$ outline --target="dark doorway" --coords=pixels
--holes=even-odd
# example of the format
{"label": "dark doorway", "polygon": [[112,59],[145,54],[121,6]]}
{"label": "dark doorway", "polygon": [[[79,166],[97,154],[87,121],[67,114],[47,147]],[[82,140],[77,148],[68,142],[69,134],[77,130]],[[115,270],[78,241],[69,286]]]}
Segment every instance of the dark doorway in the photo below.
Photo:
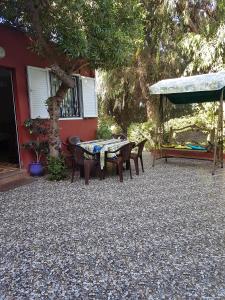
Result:
{"label": "dark doorway", "polygon": [[17,139],[17,130],[15,118],[15,113],[14,100],[12,80],[12,73],[9,69],[0,68],[0,164],[5,163],[15,164],[15,165],[19,166],[18,144]]}

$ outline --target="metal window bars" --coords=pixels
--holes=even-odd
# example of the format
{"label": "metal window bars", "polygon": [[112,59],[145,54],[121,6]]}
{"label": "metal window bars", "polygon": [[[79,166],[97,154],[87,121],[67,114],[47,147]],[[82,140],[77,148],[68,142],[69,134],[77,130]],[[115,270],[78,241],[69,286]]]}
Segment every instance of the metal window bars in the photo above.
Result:
{"label": "metal window bars", "polygon": [[[60,109],[60,118],[66,118],[81,117],[81,102],[80,95],[81,95],[80,91],[81,87],[80,83],[80,79],[78,76],[74,76],[75,83],[75,87],[69,89],[64,99],[61,104]],[[54,96],[60,84],[60,80],[52,73],[50,73],[51,96]]]}

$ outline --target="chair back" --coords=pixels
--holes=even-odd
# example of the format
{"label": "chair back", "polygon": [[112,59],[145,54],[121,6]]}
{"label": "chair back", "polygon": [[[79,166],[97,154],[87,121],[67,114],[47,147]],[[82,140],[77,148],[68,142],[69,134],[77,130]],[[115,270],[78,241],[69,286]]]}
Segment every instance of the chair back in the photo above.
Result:
{"label": "chair back", "polygon": [[76,163],[76,164],[81,165],[85,164],[84,163],[84,160],[87,159],[84,154],[86,153],[88,158],[89,156],[91,160],[93,158],[95,158],[95,155],[92,153],[86,150],[79,145],[74,144],[76,145],[71,146],[73,145],[70,146],[72,150],[73,156]]}
{"label": "chair back", "polygon": [[75,145],[72,146],[72,144],[70,149],[72,149],[73,155],[75,162],[79,165],[83,165],[84,163],[84,149],[80,146],[75,144]]}
{"label": "chair back", "polygon": [[147,139],[144,139],[144,140],[137,144],[138,150],[138,156],[141,156],[143,151],[144,146],[147,141]]}
{"label": "chair back", "polygon": [[121,157],[122,157],[123,161],[126,161],[130,159],[130,156],[133,145],[133,143],[128,143],[130,144],[127,144],[123,146],[119,149]]}
{"label": "chair back", "polygon": [[112,138],[118,139],[119,138],[122,140],[126,140],[127,138],[128,137],[124,134],[123,133],[119,134],[112,134]]}
{"label": "chair back", "polygon": [[75,144],[80,143],[80,138],[77,136],[71,136],[69,137],[68,138],[68,143],[71,145],[77,145]]}

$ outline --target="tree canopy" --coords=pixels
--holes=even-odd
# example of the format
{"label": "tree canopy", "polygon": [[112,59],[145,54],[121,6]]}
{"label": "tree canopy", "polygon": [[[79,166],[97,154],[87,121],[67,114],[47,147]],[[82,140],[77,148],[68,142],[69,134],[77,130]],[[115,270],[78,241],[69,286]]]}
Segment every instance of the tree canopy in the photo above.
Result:
{"label": "tree canopy", "polygon": [[[138,110],[138,105],[133,105],[133,114],[142,114],[143,118],[147,115],[149,119],[155,118],[155,113],[157,109],[155,98],[150,96],[148,90],[148,85],[156,82],[162,79],[209,72],[224,69],[224,58],[225,28],[224,16],[225,4],[225,0],[160,0],[156,1],[152,0],[142,0],[146,16],[144,29],[145,35],[145,40],[143,45],[135,59],[132,66],[120,68],[116,73],[124,74],[116,80],[106,80],[103,103],[105,104],[105,110],[109,112],[109,104],[115,108],[112,113],[115,117],[122,112],[126,116],[125,111],[131,101],[140,104],[144,103],[146,110],[146,114],[143,113],[143,106]],[[126,98],[129,103],[125,105],[118,105],[118,103],[124,103],[124,97],[113,94],[112,85],[121,86],[121,80],[126,78],[128,95]],[[192,106],[175,106],[171,105],[168,114],[169,118],[192,112]],[[110,71],[106,78],[114,76],[115,71]],[[112,105],[113,100],[109,101],[113,96],[115,105]],[[117,107],[121,107],[121,112],[118,113]],[[132,118],[126,122],[132,122]]]}
{"label": "tree canopy", "polygon": [[[96,0],[94,1],[80,0],[2,0],[0,4],[1,17],[3,21],[16,27],[22,29],[34,39],[34,50],[43,55],[47,55],[52,60],[56,59],[56,55],[64,55],[69,60],[84,59],[88,62],[95,68],[110,68],[128,63],[133,55],[135,51],[142,41],[142,35],[143,25],[141,21],[144,12],[138,0],[121,1],[105,0]],[[49,42],[54,43],[54,52],[52,46],[49,50]]]}
{"label": "tree canopy", "polygon": [[129,64],[135,53],[141,45],[143,41],[143,20],[145,16],[145,12],[142,5],[139,0],[48,0],[2,0],[0,3],[0,21],[22,30],[28,35],[32,37],[33,44],[32,45],[33,51],[48,59],[52,70],[61,81],[61,84],[58,89],[55,96],[49,98],[47,102],[50,116],[50,133],[49,138],[51,155],[57,157],[59,154],[60,142],[58,122],[60,105],[69,87],[73,87],[75,83],[72,77],[72,73],[77,73],[80,69],[87,65],[92,68],[109,69]]}
{"label": "tree canopy", "polygon": [[[76,70],[88,64],[93,68],[104,69],[104,86],[101,105],[105,113],[114,116],[123,128],[127,127],[130,122],[155,118],[157,108],[155,99],[149,95],[148,86],[161,79],[224,69],[224,62],[225,24],[224,20],[225,6],[225,0],[131,0],[127,1],[103,0],[15,0],[1,0],[0,7],[2,21],[22,29],[33,38],[33,50],[49,59],[52,65],[52,69],[62,81],[62,83],[56,96],[61,100],[67,88],[73,85],[70,75]],[[168,118],[192,112],[192,107],[175,107],[171,105],[168,114]]]}

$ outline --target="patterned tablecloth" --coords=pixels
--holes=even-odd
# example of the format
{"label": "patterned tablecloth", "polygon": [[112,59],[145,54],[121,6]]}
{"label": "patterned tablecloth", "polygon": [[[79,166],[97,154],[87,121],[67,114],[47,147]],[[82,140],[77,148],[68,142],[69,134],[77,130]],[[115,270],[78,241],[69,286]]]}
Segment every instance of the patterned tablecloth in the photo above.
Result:
{"label": "patterned tablecloth", "polygon": [[[79,145],[85,149],[86,150],[94,154],[100,153],[100,163],[101,169],[103,169],[105,164],[105,153],[108,151],[115,151],[124,145],[128,144],[129,142],[128,140],[112,139],[108,140],[96,140],[79,143]],[[108,152],[107,157],[116,157],[116,153],[109,153]]]}

